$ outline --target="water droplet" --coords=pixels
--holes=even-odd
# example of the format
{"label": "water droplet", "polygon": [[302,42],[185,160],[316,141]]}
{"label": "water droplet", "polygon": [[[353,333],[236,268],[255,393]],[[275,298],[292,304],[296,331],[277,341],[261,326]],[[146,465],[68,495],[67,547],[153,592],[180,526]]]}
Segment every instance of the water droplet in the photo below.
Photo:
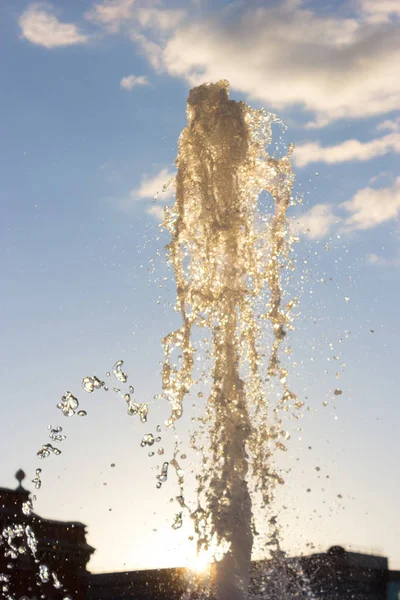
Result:
{"label": "water droplet", "polygon": [[168,470],[169,464],[168,462],[164,462],[162,466],[161,472],[157,477],[158,481],[162,483],[166,482],[168,477]]}
{"label": "water droplet", "polygon": [[180,458],[183,460],[187,458],[186,454],[181,454]]}
{"label": "water droplet", "polygon": [[64,416],[70,417],[74,415],[76,410],[79,405],[79,401],[71,392],[67,391],[61,398],[61,402],[57,404],[57,408],[58,408],[63,412]]}
{"label": "water droplet", "polygon": [[122,366],[124,362],[123,360],[118,360],[115,364],[113,368],[113,373],[117,380],[118,379],[122,384],[126,382],[128,378],[128,375],[122,371]]}
{"label": "water droplet", "polygon": [[172,526],[173,529],[176,530],[181,528],[183,524],[183,513],[181,512],[176,514]]}
{"label": "water droplet", "polygon": [[156,484],[156,488],[159,489],[162,487],[162,483],[161,482],[157,482]]}
{"label": "water droplet", "polygon": [[95,389],[99,389],[104,386],[104,382],[95,376],[87,376],[82,379],[82,386],[85,391],[92,394]]}
{"label": "water droplet", "polygon": [[26,500],[28,501],[22,503],[22,510],[23,514],[27,516],[30,515],[33,510],[33,503],[31,499]]}
{"label": "water droplet", "polygon": [[60,589],[63,587],[61,582],[59,580],[57,574],[53,571],[51,574],[51,575],[53,579],[53,587],[56,589]]}
{"label": "water droplet", "polygon": [[46,444],[42,446],[42,448],[37,452],[37,456],[41,459],[47,458],[50,454],[51,453],[56,454],[54,455],[59,455],[61,454],[61,450],[57,449],[59,448],[54,447],[50,444]]}
{"label": "water droplet", "polygon": [[153,434],[149,433],[144,435],[141,441],[141,447],[148,446],[152,446],[154,443],[154,438]]}
{"label": "water droplet", "polygon": [[30,525],[27,525],[25,529],[27,544],[34,558],[36,558],[37,549],[38,543],[36,537],[32,528]]}
{"label": "water droplet", "polygon": [[160,425],[157,425],[156,429],[157,433],[160,433],[162,429]]}
{"label": "water droplet", "polygon": [[106,377],[110,377],[111,373],[110,372],[106,372]]}
{"label": "water droplet", "polygon": [[36,489],[40,489],[42,484],[40,476],[42,469],[38,468],[39,469],[36,469],[34,480],[33,478],[32,483],[34,483]]}
{"label": "water droplet", "polygon": [[49,436],[51,440],[57,442],[61,442],[65,440],[66,436],[60,433],[62,432],[62,426],[53,427],[50,425],[48,426],[49,432]]}
{"label": "water droplet", "polygon": [[87,411],[83,410],[78,411],[78,416],[82,417],[87,416]]}
{"label": "water droplet", "polygon": [[148,455],[149,457],[153,457],[155,454],[155,452],[151,451],[153,452],[149,452]]}
{"label": "water droplet", "polygon": [[50,578],[50,570],[48,566],[43,564],[42,564],[40,565],[39,566],[39,576],[41,580],[42,583],[46,583],[49,582]]}
{"label": "water droplet", "polygon": [[161,441],[161,437],[159,436],[154,440],[158,443]]}
{"label": "water droplet", "polygon": [[130,393],[133,394],[134,392],[134,387],[131,385],[130,384],[129,389]]}

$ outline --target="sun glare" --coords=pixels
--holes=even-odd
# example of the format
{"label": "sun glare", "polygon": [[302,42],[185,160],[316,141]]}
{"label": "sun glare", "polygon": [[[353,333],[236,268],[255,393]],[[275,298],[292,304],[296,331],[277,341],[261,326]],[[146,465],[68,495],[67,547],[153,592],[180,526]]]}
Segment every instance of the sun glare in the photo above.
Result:
{"label": "sun glare", "polygon": [[191,571],[198,574],[205,574],[209,572],[210,566],[213,561],[213,557],[205,552],[203,552],[198,554],[194,557],[190,559],[189,563],[187,568]]}

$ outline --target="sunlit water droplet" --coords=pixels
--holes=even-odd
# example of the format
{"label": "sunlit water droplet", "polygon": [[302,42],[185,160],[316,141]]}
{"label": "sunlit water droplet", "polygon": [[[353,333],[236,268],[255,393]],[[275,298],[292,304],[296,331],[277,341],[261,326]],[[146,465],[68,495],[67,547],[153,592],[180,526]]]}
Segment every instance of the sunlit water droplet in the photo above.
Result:
{"label": "sunlit water droplet", "polygon": [[48,426],[49,432],[49,436],[51,440],[57,442],[61,442],[65,440],[66,436],[61,433],[63,429],[62,428],[61,426],[52,427],[51,425]]}
{"label": "sunlit water droplet", "polygon": [[82,386],[85,391],[89,393],[93,393],[95,389],[99,389],[105,385],[105,383],[95,376],[87,376],[82,379]]}
{"label": "sunlit water droplet", "polygon": [[124,362],[123,360],[118,360],[113,367],[113,373],[116,378],[117,379],[122,383],[126,383],[128,379],[128,375],[122,371],[122,366]]}
{"label": "sunlit water droplet", "polygon": [[59,448],[54,447],[50,444],[46,444],[42,446],[42,447],[37,453],[37,455],[41,460],[50,456],[50,452],[56,455],[60,455],[61,454],[61,450],[57,449]]}
{"label": "sunlit water droplet", "polygon": [[57,408],[58,408],[63,412],[64,416],[70,417],[74,415],[76,410],[79,405],[79,401],[71,392],[67,391],[61,398],[61,402],[57,404]]}
{"label": "sunlit water droplet", "polygon": [[61,589],[63,586],[58,577],[56,573],[53,571],[51,574],[53,581],[53,587],[56,589]]}
{"label": "sunlit water droplet", "polygon": [[46,583],[49,582],[50,578],[50,570],[48,566],[44,564],[40,564],[42,565],[39,565],[39,576],[42,583]]}
{"label": "sunlit water droplet", "polygon": [[183,524],[183,513],[181,512],[175,515],[174,521],[172,525],[172,528],[176,530],[181,528]]}
{"label": "sunlit water droplet", "polygon": [[161,473],[157,476],[158,482],[163,483],[167,481],[168,475],[168,470],[169,464],[168,462],[164,462],[162,466]]}
{"label": "sunlit water droplet", "polygon": [[149,433],[144,435],[141,441],[141,447],[148,446],[152,446],[154,443],[154,438],[153,434]]}
{"label": "sunlit water droplet", "polygon": [[33,503],[31,499],[28,499],[26,502],[22,503],[22,510],[23,514],[27,516],[31,514],[33,510]]}
{"label": "sunlit water droplet", "polygon": [[40,489],[42,484],[41,477],[40,477],[42,470],[41,468],[36,469],[34,480],[33,478],[32,483],[34,483],[35,487],[35,489]]}

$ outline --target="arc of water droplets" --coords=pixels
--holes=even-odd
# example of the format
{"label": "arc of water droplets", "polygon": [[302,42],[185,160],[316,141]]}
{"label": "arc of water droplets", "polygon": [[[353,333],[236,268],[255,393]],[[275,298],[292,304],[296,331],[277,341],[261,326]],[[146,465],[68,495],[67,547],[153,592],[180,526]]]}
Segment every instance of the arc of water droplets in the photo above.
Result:
{"label": "arc of water droplets", "polygon": [[[31,525],[24,526],[17,524],[2,529],[1,537],[5,539],[7,546],[3,555],[16,559],[18,555],[25,552],[25,546],[15,544],[16,540],[25,537],[27,546],[36,562],[37,546],[37,540]],[[77,410],[79,406],[79,400],[68,390],[62,397],[57,406],[67,418],[74,415],[87,416],[86,410]],[[138,414],[144,424],[147,420],[148,408],[147,404],[134,402],[131,397],[135,389],[129,385],[129,392],[124,397],[128,405],[128,414]],[[52,579],[54,589],[62,589],[63,585],[58,578],[57,573],[49,569],[47,565],[40,564],[38,573],[41,583],[47,583]],[[96,375],[82,378],[82,387],[86,392],[90,393],[102,388],[108,391],[108,387]],[[48,458],[50,454],[61,455],[61,450],[47,442],[36,454],[41,459]],[[112,371],[117,380],[122,383],[127,383],[128,375],[122,371],[123,360],[119,360],[114,365]],[[49,425],[49,436],[52,441],[60,443],[67,438],[62,433],[63,428],[59,426],[53,427]],[[33,501],[37,498],[34,496],[22,504],[22,513],[28,517],[33,511]],[[40,489],[42,484],[41,475],[43,469],[37,468],[32,482],[36,489]],[[142,439],[146,442],[142,445],[151,445],[161,440],[158,436],[155,440],[151,433]],[[159,484],[166,479],[168,470],[168,462],[167,467],[162,469]],[[10,576],[0,573],[0,581],[9,582]],[[63,600],[73,600],[70,596],[66,595]],[[107,376],[111,376],[108,371]]]}
{"label": "arc of water droplets", "polygon": [[[271,462],[273,443],[283,449],[287,433],[283,431],[279,412],[290,404],[298,409],[302,405],[288,386],[288,372],[279,361],[279,349],[292,323],[290,312],[297,302],[294,298],[285,304],[282,286],[282,270],[294,268],[289,259],[292,242],[286,216],[291,200],[293,177],[290,160],[293,146],[289,147],[287,155],[275,160],[265,149],[271,141],[271,124],[278,121],[274,116],[229,99],[227,81],[206,84],[190,91],[187,108],[188,126],[181,132],[177,159],[176,198],[174,206],[167,210],[163,225],[172,235],[167,250],[176,280],[177,294],[176,310],[181,313],[182,325],[163,339],[165,358],[162,383],[164,396],[170,403],[172,413],[166,425],[171,426],[182,416],[184,399],[193,387],[194,354],[200,347],[193,333],[196,327],[210,332],[213,359],[211,391],[208,398],[205,421],[210,423],[211,472],[198,476],[199,492],[205,493],[207,509],[196,511],[194,518],[200,544],[208,545],[213,537],[236,548],[230,555],[248,556],[252,543],[250,524],[251,504],[246,482],[249,454],[251,469],[265,506],[271,501],[273,483],[281,480]],[[276,421],[267,423],[268,401],[263,385],[263,364],[261,346],[263,320],[272,324],[273,341],[267,365],[267,375],[279,378],[284,391],[274,415]],[[264,190],[273,198],[274,213],[268,223],[258,214],[258,198]],[[239,534],[235,533],[234,513],[247,523]],[[259,317],[259,303],[268,291],[267,310]],[[174,350],[180,353],[180,364],[173,363]]]}

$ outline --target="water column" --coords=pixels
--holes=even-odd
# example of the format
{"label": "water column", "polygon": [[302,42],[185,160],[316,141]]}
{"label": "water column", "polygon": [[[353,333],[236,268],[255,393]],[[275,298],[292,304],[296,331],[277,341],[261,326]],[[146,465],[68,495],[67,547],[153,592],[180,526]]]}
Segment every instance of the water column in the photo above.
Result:
{"label": "water column", "polygon": [[[252,110],[244,103],[230,100],[226,80],[213,84],[204,84],[190,91],[187,106],[188,125],[181,133],[177,160],[176,201],[164,222],[172,238],[167,250],[175,275],[177,291],[176,309],[182,316],[182,326],[164,338],[163,391],[171,406],[170,426],[182,416],[183,402],[193,386],[194,355],[199,350],[198,331],[208,331],[211,339],[213,363],[210,390],[206,410],[209,417],[209,467],[199,487],[205,490],[206,506],[202,517],[208,524],[207,540],[202,539],[203,546],[213,539],[227,550],[216,568],[216,592],[219,600],[243,600],[247,597],[253,540],[251,499],[247,480],[249,465],[267,503],[269,482],[276,476],[265,460],[271,454],[265,443],[270,439],[278,439],[281,434],[279,427],[266,427],[267,402],[262,387],[261,359],[259,351],[260,328],[254,308],[265,287],[270,289],[270,306],[263,318],[272,322],[274,338],[269,369],[272,375],[282,375],[278,355],[279,345],[284,337],[288,316],[281,304],[280,277],[280,255],[288,249],[285,240],[286,210],[289,204],[291,181],[290,161],[286,158],[275,160],[267,156],[264,146],[270,142],[270,122],[265,112]],[[269,229],[264,228],[261,238],[255,225],[259,193],[267,189],[276,202],[276,210]],[[273,255],[268,257],[260,248],[260,238]],[[283,399],[291,396],[285,382]]]}

